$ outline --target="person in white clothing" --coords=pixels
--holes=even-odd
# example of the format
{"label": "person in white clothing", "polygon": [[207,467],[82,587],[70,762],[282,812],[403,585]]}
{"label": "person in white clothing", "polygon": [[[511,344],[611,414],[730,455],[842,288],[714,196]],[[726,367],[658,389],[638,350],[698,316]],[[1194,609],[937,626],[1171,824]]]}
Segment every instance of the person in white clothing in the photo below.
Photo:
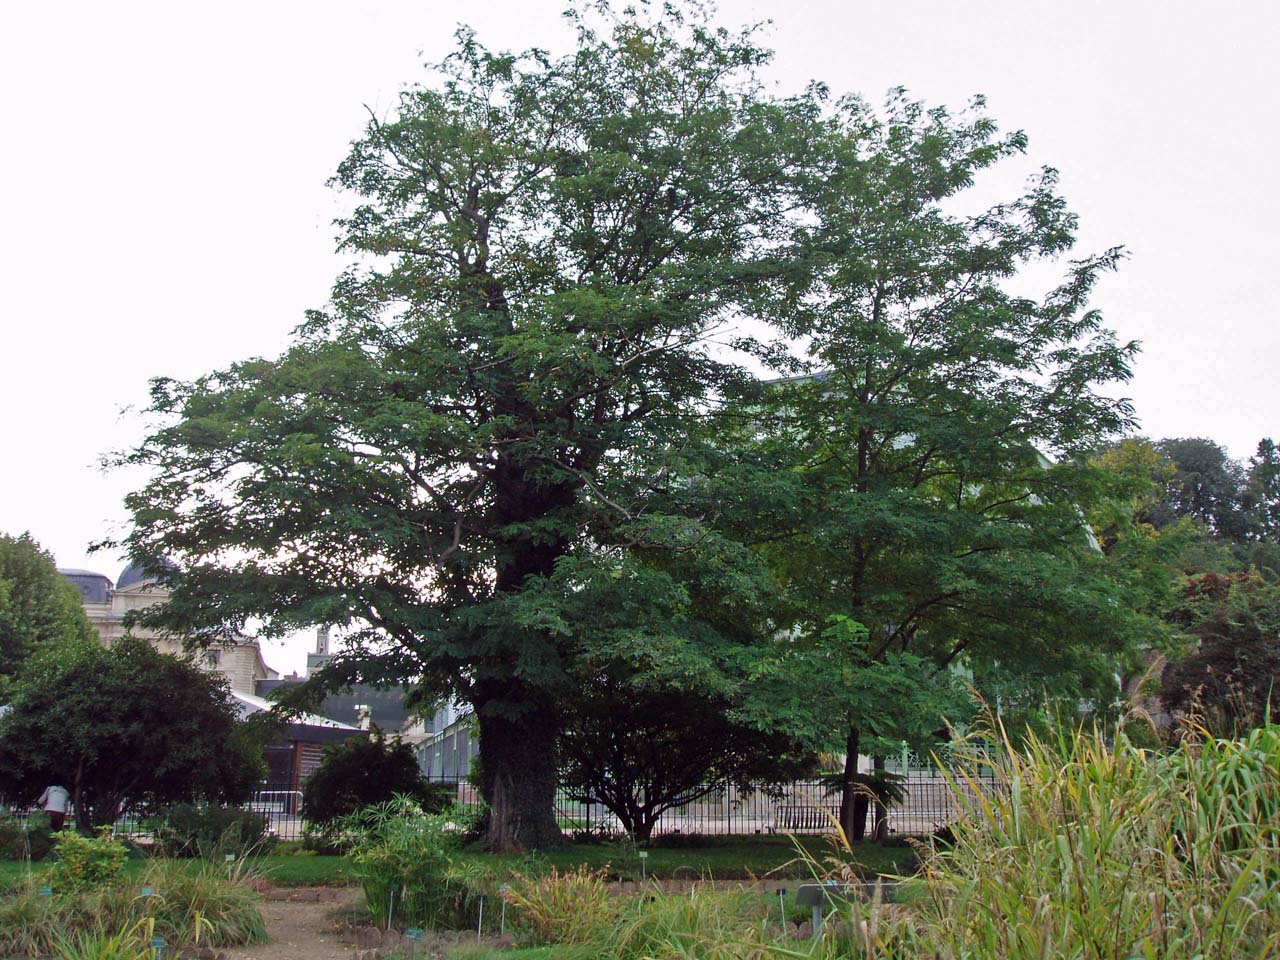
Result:
{"label": "person in white clothing", "polygon": [[67,811],[69,796],[68,791],[60,785],[49,785],[43,792],[37,802],[49,816],[52,830],[56,832],[62,829]]}

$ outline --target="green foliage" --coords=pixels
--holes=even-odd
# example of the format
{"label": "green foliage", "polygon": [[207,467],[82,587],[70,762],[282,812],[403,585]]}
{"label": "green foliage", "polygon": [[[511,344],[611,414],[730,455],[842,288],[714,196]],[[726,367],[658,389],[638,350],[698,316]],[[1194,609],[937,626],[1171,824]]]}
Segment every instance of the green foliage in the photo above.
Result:
{"label": "green foliage", "polygon": [[0,861],[9,860],[23,860],[36,861],[43,860],[52,849],[53,837],[50,821],[46,813],[41,812],[24,819],[0,820]]}
{"label": "green foliage", "polygon": [[47,783],[64,783],[72,795],[80,828],[109,825],[128,810],[147,810],[169,803],[199,800],[236,802],[247,798],[263,764],[259,752],[241,723],[223,678],[203,671],[187,660],[158,653],[144,641],[125,638],[108,650],[96,644],[71,656],[37,664],[25,674],[15,692],[11,710],[0,719],[0,791],[15,799],[34,798]]}
{"label": "green foliage", "polygon": [[[1101,734],[1070,730],[1050,742],[1030,737],[1019,750],[1006,736],[998,790],[974,790],[971,782],[991,760],[988,753],[958,758],[951,789],[967,813],[953,826],[954,844],[929,854],[920,880],[911,882],[906,909],[876,897],[832,910],[820,937],[808,942],[781,939],[777,898],[702,889],[669,896],[655,889],[611,903],[613,920],[594,935],[589,955],[614,960],[671,957],[724,960],[802,958],[816,960],[907,960],[913,958],[1041,960],[1047,957],[1146,958],[1269,957],[1280,947],[1280,871],[1280,726],[1256,730],[1243,740],[1207,740],[1164,754],[1138,750],[1121,736],[1113,743]],[[853,880],[846,853],[828,862],[806,855],[814,879]]]}
{"label": "green foliage", "polygon": [[275,838],[270,835],[268,821],[263,815],[237,808],[206,805],[178,804],[161,811],[155,837],[169,856],[186,857],[222,857],[229,853],[238,857],[250,853],[265,854],[270,852]]}
{"label": "green foliage", "polygon": [[147,936],[139,928],[108,935],[105,931],[94,931],[58,937],[52,954],[53,960],[145,960],[154,955]]}
{"label": "green foliage", "polygon": [[776,935],[769,927],[770,899],[738,891],[720,892],[703,888],[691,890],[688,895],[643,895],[618,909],[618,919],[612,936],[607,939],[601,955],[618,960],[640,960],[651,957],[673,957],[724,960],[746,956],[767,956],[762,951]]}
{"label": "green foliage", "polygon": [[63,830],[54,835],[54,860],[49,872],[50,883],[58,892],[76,893],[96,889],[116,883],[120,880],[129,853],[124,844],[113,839],[107,830],[97,836],[84,836],[70,830]]}
{"label": "green foliage", "polygon": [[[261,876],[253,860],[241,858],[229,864],[222,861],[202,861],[194,870],[181,862],[156,861],[143,873],[142,882],[158,892],[138,906],[135,899],[129,909],[142,911],[143,915],[153,919],[156,933],[163,935],[170,944],[197,943],[211,947],[243,946],[270,942],[259,905],[260,897],[254,887]],[[127,891],[136,898],[137,889]]]}
{"label": "green foliage", "polygon": [[325,835],[332,834],[332,824],[339,819],[371,805],[388,801],[398,794],[410,797],[427,812],[437,813],[451,804],[453,797],[450,788],[442,789],[425,782],[411,748],[398,737],[388,741],[382,731],[375,729],[371,737],[351,737],[325,747],[320,766],[303,783],[302,815],[309,824],[321,827]]}
{"label": "green foliage", "polygon": [[97,644],[97,637],[84,613],[77,590],[57,572],[52,556],[42,550],[29,534],[14,537],[0,533],[0,696],[4,695],[12,679],[36,652],[69,653],[79,647]]}
{"label": "green foliage", "polygon": [[52,960],[148,960],[154,953],[145,930],[139,925],[131,929],[110,934],[100,930],[60,936],[54,946]]}
{"label": "green foliage", "polygon": [[364,893],[371,921],[378,926],[392,925],[430,927],[451,927],[465,917],[479,872],[455,868],[455,853],[460,845],[457,824],[446,814],[427,814],[409,797],[402,795],[345,816],[339,822],[342,842]]}
{"label": "green foliage", "polygon": [[[50,956],[69,944],[82,943],[107,949],[128,948],[136,934],[145,933],[141,942],[148,949],[151,935],[162,935],[168,944],[222,947],[267,943],[266,927],[257,905],[259,897],[249,884],[257,876],[243,860],[231,865],[204,863],[197,870],[184,863],[153,861],[139,877],[90,890],[76,892],[56,891],[52,897],[39,893],[44,880],[33,876],[15,889],[0,893],[0,956]],[[143,886],[152,888],[152,896],[141,896]]]}
{"label": "green foliage", "polygon": [[1280,587],[1252,574],[1223,575],[1207,573],[1187,579],[1180,605],[1171,612],[1171,619],[1197,641],[1196,649],[1180,661],[1169,665],[1163,673],[1161,697],[1167,709],[1189,716],[1220,737],[1239,735],[1280,715]]}
{"label": "green foliage", "polygon": [[[1255,455],[1250,459],[1247,476],[1247,488],[1244,495],[1245,507],[1249,514],[1251,532],[1257,539],[1273,543],[1280,543],[1280,451],[1271,438],[1264,438],[1259,442]],[[1280,579],[1279,569],[1272,579]]]}
{"label": "green foliage", "polygon": [[602,672],[593,686],[565,706],[561,745],[561,785],[592,802],[600,803],[617,816],[624,829],[637,841],[647,841],[663,811],[694,801],[729,783],[744,788],[791,782],[814,772],[817,757],[805,744],[780,732],[769,733],[733,718],[733,703],[725,697],[686,692],[674,687],[642,687]]}
{"label": "green foliage", "polygon": [[[462,29],[454,52],[356,140],[334,179],[356,202],[340,226],[340,249],[358,258],[280,358],[243,362],[189,382],[153,381],[154,431],[122,462],[148,471],[147,484],[127,500],[135,524],[125,543],[135,561],[178,561],[170,602],[142,615],[150,625],[197,636],[261,619],[269,636],[320,623],[339,625],[350,648],[313,685],[414,680],[424,701],[448,693],[475,707],[493,847],[549,846],[561,841],[553,810],[561,709],[608,672],[627,675],[637,697],[677,679],[680,693],[734,705],[733,721],[843,749],[855,729],[884,744],[941,724],[955,698],[945,669],[964,660],[987,689],[1040,702],[1043,693],[1111,699],[1116,656],[1147,635],[1126,590],[1093,555],[1079,515],[1098,482],[1075,458],[1130,422],[1108,386],[1127,377],[1132,346],[1118,344],[1086,301],[1098,277],[1120,259],[1115,249],[1069,261],[1062,283],[1039,298],[1011,292],[1025,264],[1070,255],[1077,225],[1046,169],[1022,195],[969,215],[956,213],[975,177],[1026,147],[1023,134],[1000,135],[981,103],[958,116],[894,94],[881,114],[852,97],[833,101],[820,83],[787,98],[769,94],[758,73],[770,58],[752,30],[719,30],[701,5],[672,3],[614,10],[587,4],[570,15],[579,33],[571,53],[493,53]],[[884,692],[872,714],[858,701],[807,710],[808,690],[835,690],[848,665],[822,633],[836,614],[870,629],[864,660]],[[811,376],[762,395],[748,368]],[[805,655],[808,670],[771,669],[774,656]],[[1046,468],[1037,446],[1061,461]]]}
{"label": "green foliage", "polygon": [[[1044,168],[1022,195],[966,213],[968,190],[980,174],[1026,149],[1024,133],[1001,134],[980,97],[963,113],[926,107],[898,89],[879,112],[856,98],[839,102],[832,121],[833,172],[806,186],[815,219],[805,235],[807,264],[786,329],[807,346],[799,374],[770,384],[754,401],[728,413],[779,477],[768,482],[776,504],[756,535],[788,593],[784,635],[760,670],[759,722],[804,732],[827,750],[882,755],[907,742],[928,749],[948,722],[964,721],[968,712],[955,672],[1012,710],[1039,707],[1046,697],[1106,706],[1116,700],[1116,668],[1160,632],[1127,579],[1117,576],[1093,541],[1083,515],[1111,493],[1109,478],[1084,459],[1097,445],[1131,425],[1132,410],[1108,386],[1128,379],[1135,345],[1118,343],[1088,302],[1092,288],[1123,256],[1119,247],[1064,262],[1060,283],[1037,295],[1011,292],[1009,280],[1037,261],[1064,259],[1074,245],[1078,222],[1058,192],[1056,171]],[[854,779],[851,765],[842,807],[848,827]]]}
{"label": "green foliage", "polygon": [[1280,878],[1274,870],[1280,838],[1280,784],[1272,774],[1280,760],[1280,732],[1271,727],[1240,743],[1189,744],[1167,757],[1135,749],[1122,737],[1111,747],[1101,735],[1081,733],[1053,743],[1032,740],[1021,754],[1011,753],[1001,775],[1005,789],[969,802],[970,816],[955,826],[956,846],[933,857],[924,874],[927,888],[918,919],[888,930],[868,955],[1027,958],[1074,954],[1082,947],[1099,957],[1261,957],[1280,946]]}
{"label": "green foliage", "polygon": [[1151,509],[1151,521],[1159,527],[1179,518],[1188,518],[1198,521],[1210,532],[1222,538],[1237,540],[1242,539],[1249,533],[1249,522],[1242,508],[1242,495],[1246,480],[1245,472],[1220,445],[1206,438],[1172,438],[1159,441],[1155,447],[1174,467],[1172,475],[1164,487],[1160,501]]}
{"label": "green foliage", "polygon": [[535,876],[516,875],[509,880],[503,896],[512,910],[509,921],[518,941],[533,945],[556,944],[587,944],[598,941],[615,920],[613,906],[603,871],[592,871],[584,866],[561,873],[553,866],[549,872]]}

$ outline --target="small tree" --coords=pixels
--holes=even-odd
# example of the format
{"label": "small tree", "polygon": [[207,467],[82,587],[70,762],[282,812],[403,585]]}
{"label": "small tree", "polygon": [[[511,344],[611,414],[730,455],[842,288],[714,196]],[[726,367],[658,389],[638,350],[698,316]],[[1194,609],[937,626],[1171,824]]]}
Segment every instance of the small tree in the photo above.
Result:
{"label": "small tree", "polygon": [[692,802],[724,786],[753,787],[789,782],[816,769],[816,755],[796,740],[781,733],[768,733],[733,718],[732,705],[721,698],[669,689],[647,690],[601,677],[590,696],[577,699],[565,712],[565,729],[561,739],[562,783],[585,801],[600,803],[613,813],[635,840],[648,840],[662,813],[670,809]]}
{"label": "small tree", "polygon": [[445,807],[444,798],[422,777],[410,747],[397,737],[389,741],[376,727],[371,738],[353,737],[326,747],[320,767],[303,783],[302,815],[308,822],[322,827],[341,817],[371,805],[388,801],[398,794],[414,798],[427,812],[435,812]]}
{"label": "small tree", "polygon": [[32,665],[17,686],[11,711],[0,720],[0,794],[17,801],[33,799],[47,783],[60,782],[70,790],[80,830],[110,824],[126,813],[184,801],[238,802],[246,799],[262,771],[262,759],[245,724],[241,723],[223,678],[202,671],[187,659],[159,653],[142,641],[126,637],[111,648],[89,647],[61,663],[46,658]]}

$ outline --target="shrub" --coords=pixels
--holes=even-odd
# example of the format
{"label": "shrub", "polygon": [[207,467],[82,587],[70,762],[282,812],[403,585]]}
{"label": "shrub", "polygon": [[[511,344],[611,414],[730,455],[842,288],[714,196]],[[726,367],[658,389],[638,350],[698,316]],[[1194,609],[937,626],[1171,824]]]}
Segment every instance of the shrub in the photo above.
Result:
{"label": "shrub", "polygon": [[153,955],[149,940],[139,928],[135,928],[110,935],[100,930],[64,936],[60,936],[54,946],[52,960],[149,960]]}
{"label": "shrub", "polygon": [[[739,960],[744,957],[761,958],[772,955],[765,947],[776,928],[770,925],[770,905],[776,912],[776,903],[749,893],[695,889],[684,895],[656,895],[638,897],[619,911],[615,929],[609,943],[607,955],[618,960],[647,960],[652,957],[711,958],[718,960]],[[778,957],[799,957],[807,954],[778,949]]]}
{"label": "shrub", "polygon": [[607,868],[593,872],[584,865],[561,874],[553,865],[549,873],[534,877],[517,875],[510,880],[504,897],[512,909],[511,924],[520,941],[531,945],[550,944],[586,944],[597,940],[613,920],[606,880]]}
{"label": "shrub", "polygon": [[[54,896],[41,895],[39,887],[44,879],[34,878],[0,898],[0,956],[67,956],[66,951],[83,949],[89,957],[99,955],[93,952],[126,949],[131,941],[115,937],[122,931],[146,931],[143,944],[148,947],[151,934],[159,934],[174,948],[184,945],[223,947],[264,943],[268,940],[256,893],[249,883],[256,876],[243,860],[227,864],[207,862],[197,870],[178,862],[154,861],[140,879],[71,892],[56,891]],[[141,886],[151,887],[153,896],[139,896]]]}
{"label": "shrub", "polygon": [[157,828],[157,838],[169,855],[180,857],[207,857],[226,854],[241,856],[250,851],[267,853],[275,838],[268,833],[268,820],[262,815],[233,807],[197,806],[190,804],[179,804],[164,810]]}
{"label": "shrub", "polygon": [[70,830],[58,832],[54,837],[55,860],[49,873],[52,885],[57,892],[79,892],[109,885],[120,879],[129,853],[124,844],[111,839],[109,832],[104,830],[98,837],[87,837]]}
{"label": "shrub", "polygon": [[321,828],[321,834],[330,834],[337,820],[367,807],[387,801],[398,795],[410,797],[421,810],[433,813],[439,812],[453,803],[452,785],[431,785],[423,778],[411,748],[397,737],[388,741],[380,730],[375,729],[371,737],[352,737],[326,747],[319,768],[309,776],[303,784],[302,815],[306,821]]}
{"label": "shrub", "polygon": [[266,943],[269,939],[258,904],[260,897],[253,887],[260,875],[248,860],[238,859],[229,865],[220,861],[205,861],[197,870],[179,862],[155,861],[144,875],[144,879],[157,893],[142,904],[155,922],[155,931],[172,944],[190,944],[198,940],[200,944],[211,947],[225,947]]}
{"label": "shrub", "polygon": [[38,813],[25,820],[7,820],[0,822],[0,860],[27,860],[36,861],[43,860],[52,849],[53,835],[47,814]]}
{"label": "shrub", "polygon": [[337,821],[340,838],[363,890],[370,916],[376,925],[400,923],[422,927],[450,927],[465,919],[466,911],[475,897],[481,878],[455,867],[452,853],[460,846],[459,824],[446,814],[427,814],[408,796],[400,795],[388,801],[367,807]]}

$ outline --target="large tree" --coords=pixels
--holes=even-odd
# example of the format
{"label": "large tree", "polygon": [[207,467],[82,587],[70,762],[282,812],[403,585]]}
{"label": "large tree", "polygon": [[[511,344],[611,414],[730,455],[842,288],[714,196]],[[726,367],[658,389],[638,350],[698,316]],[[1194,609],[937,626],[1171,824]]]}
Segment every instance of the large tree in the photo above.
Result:
{"label": "large tree", "polygon": [[[606,641],[600,622],[563,613],[602,570],[617,574],[628,551],[706,548],[704,521],[661,494],[712,404],[746,377],[713,341],[731,316],[768,317],[780,279],[795,263],[777,256],[792,223],[801,171],[821,164],[818,91],[783,102],[763,96],[754,73],[767,58],[748,32],[734,35],[668,8],[653,22],[602,8],[603,31],[576,17],[578,49],[567,57],[489,52],[467,30],[428,84],[404,92],[393,115],[373,118],[334,179],[361,202],[341,224],[340,247],[359,259],[336,283],[330,308],[312,313],[283,357],[246,362],[188,383],[155,381],[152,410],[162,424],[124,461],[149,468],[152,480],[128,500],[135,522],[126,544],[135,560],[176,560],[169,604],[148,612],[150,623],[196,637],[261,618],[268,633],[328,622],[342,626],[351,652],[328,672],[330,681],[418,679],[424,693],[452,693],[476,710],[491,847],[538,846],[559,841],[553,808],[560,700],[573,694],[578,653]],[[675,627],[679,644],[698,642]]]}
{"label": "large tree", "polygon": [[1218,443],[1206,438],[1166,438],[1155,443],[1156,449],[1172,463],[1174,470],[1165,487],[1160,503],[1154,506],[1151,513],[1152,522],[1159,527],[1181,518],[1190,518],[1203,524],[1206,529],[1220,538],[1238,540],[1247,536],[1250,524],[1243,504],[1246,481],[1245,471]]}
{"label": "large tree", "polygon": [[[1021,133],[1001,135],[979,101],[965,114],[926,108],[898,92],[880,114],[857,100],[842,104],[837,172],[810,187],[815,215],[797,244],[809,270],[797,294],[789,330],[806,345],[811,374],[778,383],[742,417],[792,469],[797,509],[792,536],[778,536],[768,549],[795,597],[794,626],[778,647],[780,663],[810,663],[814,685],[853,666],[878,680],[885,696],[870,696],[860,683],[839,685],[844,695],[797,700],[796,724],[812,705],[811,726],[847,754],[841,815],[850,834],[860,780],[856,756],[941,726],[950,698],[947,671],[962,667],[1001,710],[1035,708],[1048,696],[1109,702],[1118,655],[1146,636],[1147,620],[1131,612],[1126,583],[1113,578],[1085,523],[1083,510],[1105,490],[1104,478],[1081,454],[1130,424],[1130,406],[1112,397],[1110,384],[1127,380],[1133,346],[1118,344],[1086,301],[1099,276],[1117,264],[1118,249],[1068,260],[1061,283],[1037,298],[1020,274],[1031,263],[1065,257],[1075,242],[1076,220],[1057,191],[1055,173],[1045,169],[1021,196],[975,211],[965,192],[982,171],[1025,149]],[[931,703],[935,712],[928,720],[906,706]],[[845,621],[865,628],[831,630]]]}
{"label": "large tree", "polygon": [[70,791],[79,829],[108,825],[129,811],[151,811],[168,802],[245,801],[262,772],[262,756],[251,731],[240,721],[223,679],[177,657],[158,653],[144,641],[126,638],[109,649],[95,643],[66,658],[42,658],[23,674],[9,712],[0,719],[0,795],[13,802],[31,802],[47,784],[60,783]]}
{"label": "large tree", "polygon": [[66,649],[95,643],[97,638],[83,610],[78,592],[57,571],[52,557],[27,534],[15,537],[0,533],[0,695],[4,694],[12,679],[33,655],[43,650]]}

